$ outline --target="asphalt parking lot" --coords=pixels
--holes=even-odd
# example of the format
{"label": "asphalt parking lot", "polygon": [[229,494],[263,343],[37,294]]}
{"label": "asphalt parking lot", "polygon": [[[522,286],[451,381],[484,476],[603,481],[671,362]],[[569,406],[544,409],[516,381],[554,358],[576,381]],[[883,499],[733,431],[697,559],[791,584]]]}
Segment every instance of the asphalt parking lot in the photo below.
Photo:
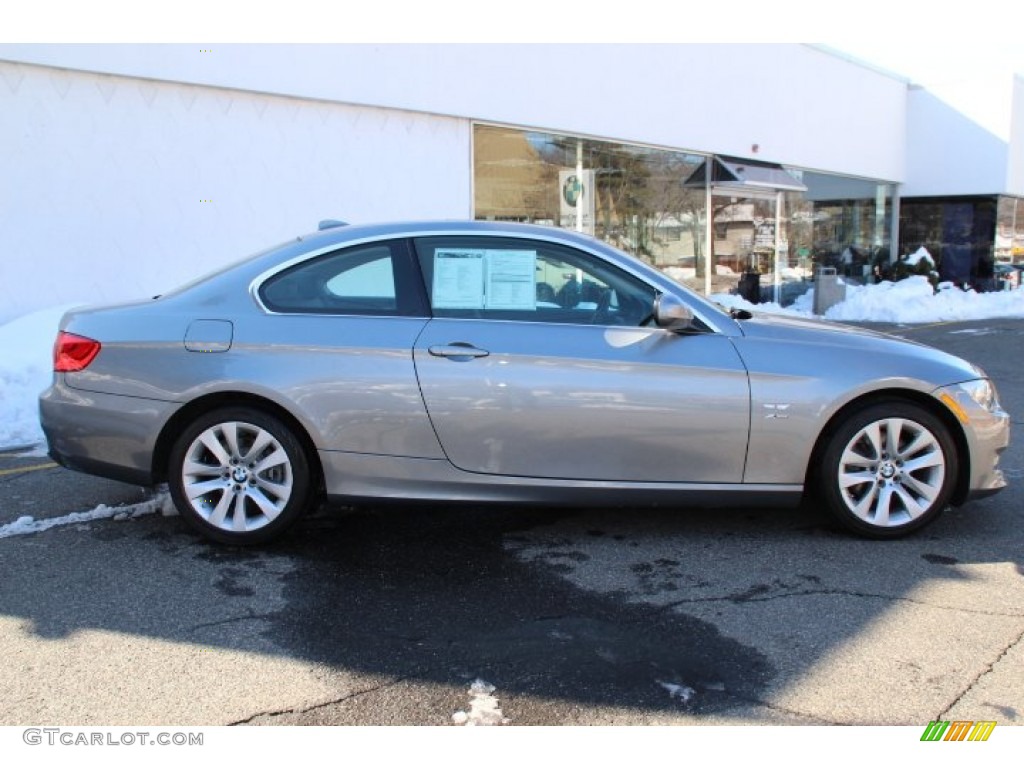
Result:
{"label": "asphalt parking lot", "polygon": [[178,517],[161,515],[162,498],[151,491],[67,472],[40,455],[0,454],[0,690],[0,725],[451,724],[486,721],[512,724],[925,724],[934,719],[988,720],[1024,725],[1024,426],[1024,320],[986,321],[882,328],[954,352],[982,365],[995,381],[1016,430],[1002,463],[1012,486],[992,498],[951,511],[921,534],[895,542],[866,542],[840,532],[814,510],[564,510],[443,506],[319,510],[277,545],[251,551],[212,546],[188,531]]}

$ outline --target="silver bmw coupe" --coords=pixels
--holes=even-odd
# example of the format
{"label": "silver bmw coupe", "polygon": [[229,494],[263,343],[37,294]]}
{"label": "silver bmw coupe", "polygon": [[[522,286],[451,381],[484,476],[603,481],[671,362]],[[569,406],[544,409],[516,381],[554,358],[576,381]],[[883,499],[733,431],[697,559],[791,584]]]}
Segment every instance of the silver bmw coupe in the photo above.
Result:
{"label": "silver bmw coupe", "polygon": [[166,483],[185,520],[209,538],[228,544],[258,544],[277,537],[320,499],[452,500],[587,505],[793,505],[806,494],[853,532],[882,539],[902,535],[931,522],[947,507],[996,492],[1006,484],[997,462],[1008,442],[1009,420],[984,372],[962,359],[890,336],[822,322],[722,310],[646,264],[592,238],[561,229],[488,222],[446,222],[352,226],[326,221],[320,231],[248,258],[167,295],[131,304],[71,311],[62,320],[54,351],[54,380],[39,401],[51,457],[66,467],[139,484]]}

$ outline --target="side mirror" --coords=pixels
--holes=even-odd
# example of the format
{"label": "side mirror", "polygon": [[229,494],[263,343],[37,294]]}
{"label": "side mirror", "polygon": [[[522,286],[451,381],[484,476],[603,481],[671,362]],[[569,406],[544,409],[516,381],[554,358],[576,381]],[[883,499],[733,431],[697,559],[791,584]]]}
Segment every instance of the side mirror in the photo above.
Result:
{"label": "side mirror", "polygon": [[688,330],[692,327],[694,316],[693,312],[689,306],[672,294],[662,293],[655,300],[653,313],[655,322],[658,327],[677,332]]}

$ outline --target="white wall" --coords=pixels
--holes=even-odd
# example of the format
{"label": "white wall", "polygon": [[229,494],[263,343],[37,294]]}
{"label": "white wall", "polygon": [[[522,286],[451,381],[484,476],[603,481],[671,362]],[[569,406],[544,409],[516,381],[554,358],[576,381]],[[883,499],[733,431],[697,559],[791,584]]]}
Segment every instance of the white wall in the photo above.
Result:
{"label": "white wall", "polygon": [[903,180],[906,82],[805,45],[349,45],[224,45],[206,53],[197,45],[0,45],[0,58],[97,71],[427,112],[670,147],[750,157],[755,143],[760,158],[815,169],[894,181]]}
{"label": "white wall", "polygon": [[1009,159],[1007,175],[1006,190],[1008,194],[1020,196],[1024,196],[1024,77],[1018,75],[1014,79],[1013,85],[1012,116],[1011,121]]}
{"label": "white wall", "polygon": [[73,302],[104,302],[154,295],[243,255],[314,229],[321,217],[360,221],[399,218],[467,218],[471,213],[470,127],[468,121],[429,115],[75,71],[0,61],[0,323],[38,308]]}
{"label": "white wall", "polygon": [[[969,80],[950,83],[928,90],[913,86],[908,93],[907,124],[907,180],[901,191],[903,197],[916,196],[1018,194],[1024,193],[1024,123],[1024,108],[1020,80],[1009,77],[999,79]],[[1011,154],[1011,148],[1016,154],[1016,161]]]}

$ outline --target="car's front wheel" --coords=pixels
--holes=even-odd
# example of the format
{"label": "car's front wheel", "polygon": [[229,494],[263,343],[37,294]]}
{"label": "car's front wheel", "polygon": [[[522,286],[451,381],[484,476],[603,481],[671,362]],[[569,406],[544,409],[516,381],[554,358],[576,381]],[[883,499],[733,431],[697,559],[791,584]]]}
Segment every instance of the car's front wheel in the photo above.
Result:
{"label": "car's front wheel", "polygon": [[918,529],[933,521],[945,509],[953,490],[957,474],[957,451],[949,430],[941,420],[925,409],[908,402],[894,401],[872,405],[853,414],[832,434],[819,468],[818,484],[825,504],[839,522],[852,531],[873,538],[894,538]]}
{"label": "car's front wheel", "polygon": [[254,408],[224,408],[207,413],[193,422],[176,441],[170,453],[169,488],[177,509],[191,526],[206,536],[221,543],[243,545],[263,543],[279,535],[302,515],[310,501],[312,484],[308,459],[301,444],[288,426],[273,416]]}

